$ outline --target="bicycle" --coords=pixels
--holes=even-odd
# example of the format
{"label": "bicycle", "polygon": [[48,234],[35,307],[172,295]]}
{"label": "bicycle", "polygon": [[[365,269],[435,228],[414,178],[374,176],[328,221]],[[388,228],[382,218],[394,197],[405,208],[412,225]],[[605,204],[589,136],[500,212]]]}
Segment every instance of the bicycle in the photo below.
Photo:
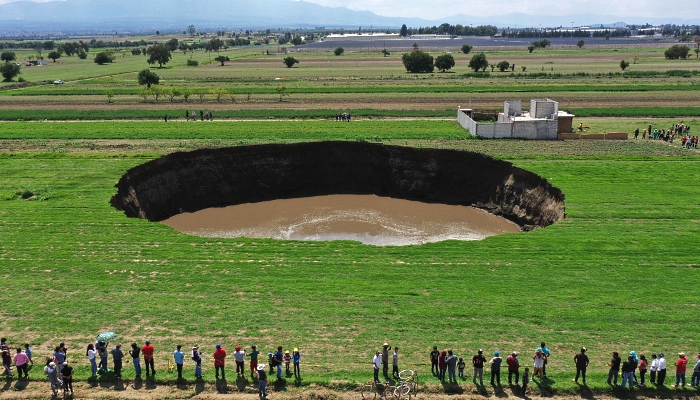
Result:
{"label": "bicycle", "polygon": [[375,400],[379,396],[385,399],[390,399],[399,400],[410,399],[417,394],[417,376],[413,370],[404,370],[399,373],[399,384],[395,386],[391,385],[390,382],[381,383],[373,381],[371,381],[361,387],[361,395],[364,400]]}

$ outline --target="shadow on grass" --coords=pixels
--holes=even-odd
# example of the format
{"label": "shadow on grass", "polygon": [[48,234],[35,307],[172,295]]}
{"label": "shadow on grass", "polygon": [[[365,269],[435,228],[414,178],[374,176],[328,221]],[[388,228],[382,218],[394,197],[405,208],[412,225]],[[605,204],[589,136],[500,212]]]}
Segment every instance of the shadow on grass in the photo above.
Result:
{"label": "shadow on grass", "polygon": [[29,381],[29,379],[27,378],[21,378],[17,380],[14,386],[14,390],[19,391],[25,390],[28,385]]}
{"label": "shadow on grass", "polygon": [[545,377],[538,380],[532,379],[531,387],[533,384],[537,386],[539,392],[539,396],[544,397],[552,397],[554,394],[552,387],[556,382],[549,378]]}
{"label": "shadow on grass", "polygon": [[224,394],[229,392],[228,383],[226,379],[217,379],[215,384],[217,392],[220,393]]}
{"label": "shadow on grass", "polygon": [[239,376],[236,380],[236,386],[238,391],[241,392],[245,391],[245,389],[249,382],[248,381],[245,377],[241,377]]}
{"label": "shadow on grass", "polygon": [[457,383],[443,382],[441,382],[443,389],[446,394],[464,394],[465,391],[463,387]]}
{"label": "shadow on grass", "polygon": [[277,392],[287,391],[287,383],[286,379],[282,378],[278,379],[273,383],[270,386]]}
{"label": "shadow on grass", "polygon": [[205,389],[205,384],[204,380],[200,379],[197,379],[197,380],[194,387],[196,395],[202,393]]}

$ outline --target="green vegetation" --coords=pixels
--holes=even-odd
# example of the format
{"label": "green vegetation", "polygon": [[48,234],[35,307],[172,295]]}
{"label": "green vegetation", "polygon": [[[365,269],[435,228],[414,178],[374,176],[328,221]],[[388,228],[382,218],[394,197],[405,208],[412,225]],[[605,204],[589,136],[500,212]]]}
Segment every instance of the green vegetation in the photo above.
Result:
{"label": "green vegetation", "polygon": [[415,49],[411,52],[402,54],[402,60],[403,64],[407,72],[414,73],[426,73],[433,72],[435,66],[433,57],[426,52],[419,50]]}

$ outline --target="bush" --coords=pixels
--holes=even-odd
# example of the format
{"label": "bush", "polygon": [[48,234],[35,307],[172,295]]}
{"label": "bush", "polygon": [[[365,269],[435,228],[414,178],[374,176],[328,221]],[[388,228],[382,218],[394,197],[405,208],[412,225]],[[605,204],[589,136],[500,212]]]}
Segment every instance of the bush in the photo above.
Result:
{"label": "bush", "polygon": [[485,53],[481,52],[482,53],[475,54],[470,61],[468,66],[476,72],[480,70],[485,71],[486,69],[489,65],[488,61],[487,61]]}
{"label": "bush", "polygon": [[107,52],[99,52],[101,53],[97,53],[94,59],[94,62],[100,65],[111,63],[114,61],[113,55]]}
{"label": "bush", "polygon": [[187,66],[194,67],[198,66],[199,64],[197,60],[189,59],[187,61]]}
{"label": "bush", "polygon": [[462,45],[461,50],[464,54],[469,54],[473,47],[467,44],[463,44],[465,45]]}
{"label": "bush", "polygon": [[624,71],[630,64],[625,60],[621,60],[620,64],[619,64],[621,69]]}
{"label": "bush", "polygon": [[534,51],[535,47],[534,45],[529,45],[527,49],[528,49],[529,53],[532,53]]}
{"label": "bush", "polygon": [[504,60],[495,65],[500,70],[498,71],[503,72],[510,68],[510,63]]}
{"label": "bush", "polygon": [[334,54],[337,56],[339,56],[343,54],[344,52],[344,48],[339,46],[334,50]]}
{"label": "bush", "polygon": [[288,56],[283,59],[283,63],[289,68],[292,68],[294,65],[299,63],[299,61],[293,57],[292,56]]}
{"label": "bush", "polygon": [[667,49],[664,53],[666,59],[687,59],[688,55],[690,52],[690,48],[685,45],[674,45]]}
{"label": "bush", "polygon": [[427,53],[419,50],[415,50],[410,53],[405,53],[402,57],[402,61],[407,71],[413,73],[425,73],[434,71],[433,57]]}
{"label": "bush", "polygon": [[437,57],[435,61],[435,67],[436,67],[443,72],[450,69],[455,66],[455,62],[454,57],[450,54],[445,54]]}

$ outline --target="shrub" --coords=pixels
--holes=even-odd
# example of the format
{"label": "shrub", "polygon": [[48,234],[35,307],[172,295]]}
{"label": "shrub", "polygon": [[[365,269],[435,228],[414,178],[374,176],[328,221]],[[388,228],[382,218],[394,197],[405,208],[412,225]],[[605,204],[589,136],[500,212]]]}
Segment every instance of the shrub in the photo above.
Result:
{"label": "shrub", "polygon": [[402,61],[407,71],[413,73],[422,73],[433,72],[434,68],[434,61],[432,56],[425,52],[418,50],[411,51],[413,52],[403,54]]}
{"label": "shrub", "polygon": [[469,54],[473,47],[467,44],[463,44],[465,45],[462,45],[461,50],[464,54]]}
{"label": "shrub", "polygon": [[189,59],[187,61],[187,66],[194,67],[198,66],[199,64],[197,60]]}
{"label": "shrub", "polygon": [[495,65],[500,70],[498,71],[503,72],[510,68],[510,63],[504,60]]}
{"label": "shrub", "polygon": [[687,59],[688,55],[690,52],[690,48],[685,45],[674,45],[667,49],[664,53],[666,59]]}
{"label": "shrub", "polygon": [[344,48],[339,46],[334,50],[334,54],[337,56],[339,56],[343,54],[344,52]]}
{"label": "shrub", "polygon": [[289,68],[292,68],[294,65],[299,63],[299,61],[293,57],[292,56],[288,56],[283,59],[283,63]]}

